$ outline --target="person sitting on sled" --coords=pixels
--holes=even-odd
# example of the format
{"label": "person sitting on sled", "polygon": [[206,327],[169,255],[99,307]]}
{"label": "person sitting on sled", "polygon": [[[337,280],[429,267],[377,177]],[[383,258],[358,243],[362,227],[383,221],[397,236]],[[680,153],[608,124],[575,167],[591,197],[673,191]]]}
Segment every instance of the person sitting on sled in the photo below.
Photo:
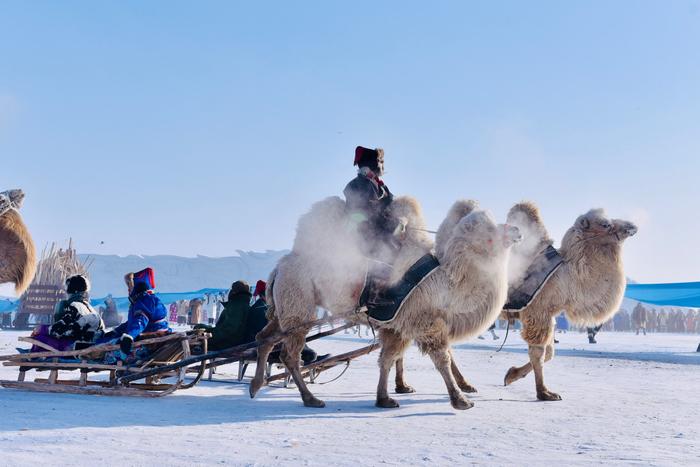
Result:
{"label": "person sitting on sled", "polygon": [[154,271],[150,267],[138,272],[126,274],[125,279],[128,289],[130,303],[127,320],[105,335],[105,338],[118,339],[121,352],[125,355],[130,355],[134,340],[143,333],[147,333],[170,330],[167,319],[167,310],[161,301],[153,292],[155,285]]}
{"label": "person sitting on sled", "polygon": [[[103,335],[104,331],[104,324],[99,314],[90,304],[89,298],[90,282],[84,275],[75,275],[68,278],[65,283],[67,298],[58,302],[55,306],[54,311],[53,326],[42,325],[33,330],[32,337],[58,350],[68,350],[78,343],[82,345],[90,344]],[[37,346],[33,346],[32,351],[43,351]]]}
{"label": "person sitting on sled", "polygon": [[384,172],[384,152],[381,148],[373,149],[358,146],[355,151],[354,165],[358,166],[358,175],[346,185],[344,192],[349,224],[355,227],[362,237],[361,249],[366,256],[374,261],[370,265],[370,278],[372,282],[369,301],[378,303],[382,301],[379,294],[390,274],[390,267],[400,247],[397,237],[405,231],[405,225],[391,213],[391,205],[393,201],[393,195],[382,179]]}
{"label": "person sitting on sled", "polygon": [[246,343],[246,322],[249,313],[251,296],[250,287],[246,281],[240,280],[233,283],[228,295],[228,301],[223,304],[224,308],[215,326],[200,324],[194,326],[195,329],[204,329],[211,332],[212,336],[208,341],[208,348],[211,350],[220,350]]}

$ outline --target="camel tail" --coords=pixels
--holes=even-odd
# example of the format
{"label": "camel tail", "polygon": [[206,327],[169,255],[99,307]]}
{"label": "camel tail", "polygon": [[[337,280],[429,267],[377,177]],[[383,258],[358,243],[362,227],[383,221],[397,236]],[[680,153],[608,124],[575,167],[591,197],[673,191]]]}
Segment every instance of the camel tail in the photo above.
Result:
{"label": "camel tail", "polygon": [[273,289],[276,276],[278,271],[276,267],[275,267],[270,274],[268,279],[266,291],[265,293],[268,306],[266,313],[267,320],[271,322],[275,315],[275,306]]}

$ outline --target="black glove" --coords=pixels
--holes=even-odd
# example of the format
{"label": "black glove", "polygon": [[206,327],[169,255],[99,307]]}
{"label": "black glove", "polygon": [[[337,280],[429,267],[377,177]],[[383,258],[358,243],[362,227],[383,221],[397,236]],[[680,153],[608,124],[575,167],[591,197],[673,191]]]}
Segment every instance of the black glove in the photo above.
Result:
{"label": "black glove", "polygon": [[124,334],[120,340],[120,348],[121,352],[125,355],[129,355],[131,352],[133,344],[133,339],[130,335],[126,334]]}

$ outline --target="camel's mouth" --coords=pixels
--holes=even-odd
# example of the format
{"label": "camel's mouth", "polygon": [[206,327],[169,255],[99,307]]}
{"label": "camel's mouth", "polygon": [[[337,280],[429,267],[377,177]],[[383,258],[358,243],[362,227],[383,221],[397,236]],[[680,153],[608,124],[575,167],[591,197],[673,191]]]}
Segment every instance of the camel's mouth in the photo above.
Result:
{"label": "camel's mouth", "polygon": [[618,241],[621,241],[633,236],[638,232],[638,227],[631,222],[616,220],[613,221],[614,225],[613,233]]}
{"label": "camel's mouth", "polygon": [[523,240],[523,236],[519,229],[515,226],[507,224],[502,224],[503,232],[503,243],[506,248],[511,246],[522,241]]}

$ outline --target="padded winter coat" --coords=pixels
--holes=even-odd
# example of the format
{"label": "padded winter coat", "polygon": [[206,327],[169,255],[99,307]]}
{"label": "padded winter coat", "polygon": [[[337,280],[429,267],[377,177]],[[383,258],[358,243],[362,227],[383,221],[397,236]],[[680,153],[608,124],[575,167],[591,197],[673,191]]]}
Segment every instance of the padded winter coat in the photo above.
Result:
{"label": "padded winter coat", "polygon": [[224,303],[224,308],[216,325],[212,330],[212,337],[208,342],[208,347],[213,350],[219,350],[246,343],[247,334],[246,330],[246,326],[250,309],[250,295],[242,293],[229,297],[228,301]]}
{"label": "padded winter coat", "polygon": [[118,337],[126,333],[135,339],[141,334],[145,332],[153,332],[167,330],[169,329],[167,318],[167,310],[158,297],[150,293],[146,292],[138,295],[132,298],[132,302],[129,308],[127,322],[123,323],[113,330],[112,334]]}
{"label": "padded winter coat", "polygon": [[76,293],[61,301],[55,306],[54,322],[49,331],[50,336],[57,339],[70,339],[81,342],[93,342],[96,338],[101,337],[104,330],[104,324],[99,314],[90,304],[87,295],[83,293]]}

